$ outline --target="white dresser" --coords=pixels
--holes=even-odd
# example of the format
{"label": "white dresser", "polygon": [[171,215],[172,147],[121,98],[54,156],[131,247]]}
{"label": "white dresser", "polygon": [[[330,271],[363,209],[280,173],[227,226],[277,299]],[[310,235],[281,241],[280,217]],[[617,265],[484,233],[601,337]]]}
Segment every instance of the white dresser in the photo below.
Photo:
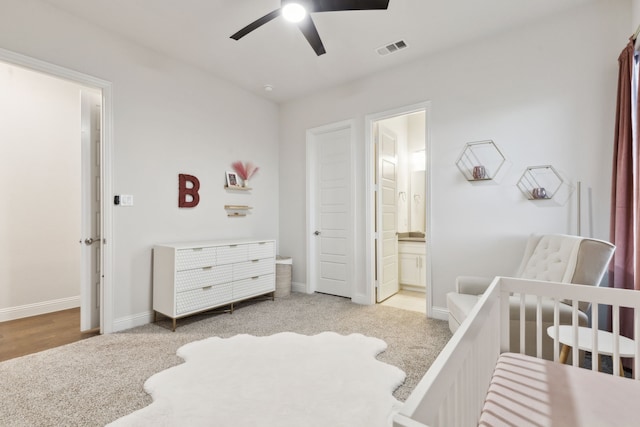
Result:
{"label": "white dresser", "polygon": [[159,244],[154,246],[153,257],[153,300],[154,320],[158,312],[173,319],[173,331],[176,327],[176,319],[215,308],[228,305],[233,313],[233,303],[253,297],[270,294],[273,299],[275,288],[275,240],[236,240]]}

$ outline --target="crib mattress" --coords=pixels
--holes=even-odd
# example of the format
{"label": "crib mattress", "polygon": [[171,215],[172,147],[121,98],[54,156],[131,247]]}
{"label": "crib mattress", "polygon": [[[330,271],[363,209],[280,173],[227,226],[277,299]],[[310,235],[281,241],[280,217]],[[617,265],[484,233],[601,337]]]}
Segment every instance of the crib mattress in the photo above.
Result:
{"label": "crib mattress", "polygon": [[574,367],[515,353],[505,353],[500,356],[495,369],[479,422],[479,426],[591,426],[595,427],[612,426],[628,427],[640,425],[640,381]]}

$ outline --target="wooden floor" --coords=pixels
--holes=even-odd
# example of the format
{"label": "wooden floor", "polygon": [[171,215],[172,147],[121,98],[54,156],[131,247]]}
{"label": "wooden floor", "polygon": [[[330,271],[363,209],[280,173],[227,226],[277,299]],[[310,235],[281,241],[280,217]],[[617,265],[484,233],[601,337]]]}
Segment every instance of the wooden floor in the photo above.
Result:
{"label": "wooden floor", "polygon": [[80,333],[80,309],[76,308],[47,314],[9,321],[0,323],[0,361],[6,360],[56,347],[98,335],[98,331]]}

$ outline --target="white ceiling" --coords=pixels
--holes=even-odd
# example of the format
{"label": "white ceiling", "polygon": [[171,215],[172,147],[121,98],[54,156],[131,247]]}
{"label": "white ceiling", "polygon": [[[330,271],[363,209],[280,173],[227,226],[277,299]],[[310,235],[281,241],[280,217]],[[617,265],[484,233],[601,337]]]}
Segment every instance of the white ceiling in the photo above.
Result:
{"label": "white ceiling", "polygon": [[[473,39],[509,29],[554,13],[595,0],[391,0],[387,11],[355,11],[320,13],[312,15],[327,52],[318,58],[296,26],[278,17],[238,41],[230,39],[230,35],[256,19],[280,7],[280,0],[43,0],[144,46],[195,65],[275,102],[283,102],[343,83],[355,80],[365,75],[412,61],[429,54],[464,43]],[[375,49],[402,39],[410,47],[395,54],[380,56]],[[273,92],[265,92],[263,88],[267,84],[274,86]]]}

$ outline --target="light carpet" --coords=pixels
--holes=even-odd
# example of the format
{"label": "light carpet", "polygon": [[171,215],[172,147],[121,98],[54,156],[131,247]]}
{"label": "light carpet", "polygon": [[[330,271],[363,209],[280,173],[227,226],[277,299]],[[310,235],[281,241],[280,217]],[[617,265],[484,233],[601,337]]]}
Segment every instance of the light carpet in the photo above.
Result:
{"label": "light carpet", "polygon": [[190,343],[180,348],[177,353],[185,363],[154,375],[147,380],[144,387],[154,400],[152,404],[112,423],[109,427],[148,426],[244,426],[315,427],[338,426],[386,427],[391,425],[391,416],[401,404],[391,393],[404,381],[405,375],[400,369],[377,360],[375,356],[385,350],[387,345],[384,341],[359,334],[345,336],[332,332],[326,332],[313,336],[285,332],[265,337],[257,337],[244,334],[225,339],[216,337]]}
{"label": "light carpet", "polygon": [[149,405],[154,401],[143,389],[144,382],[154,374],[185,362],[175,354],[179,348],[187,343],[212,337],[228,338],[240,334],[267,336],[285,331],[312,336],[329,330],[344,335],[359,333],[385,341],[389,347],[376,358],[397,367],[407,374],[405,382],[393,392],[399,401],[404,401],[452,335],[446,321],[427,318],[424,314],[378,305],[367,306],[352,303],[349,299],[319,294],[308,295],[294,292],[290,296],[269,301],[247,301],[238,305],[232,314],[227,313],[217,314],[206,313],[179,320],[177,331],[171,332],[171,320],[162,319],[156,324],[149,324],[118,333],[98,336],[60,347],[0,363],[0,427],[102,426]]}

